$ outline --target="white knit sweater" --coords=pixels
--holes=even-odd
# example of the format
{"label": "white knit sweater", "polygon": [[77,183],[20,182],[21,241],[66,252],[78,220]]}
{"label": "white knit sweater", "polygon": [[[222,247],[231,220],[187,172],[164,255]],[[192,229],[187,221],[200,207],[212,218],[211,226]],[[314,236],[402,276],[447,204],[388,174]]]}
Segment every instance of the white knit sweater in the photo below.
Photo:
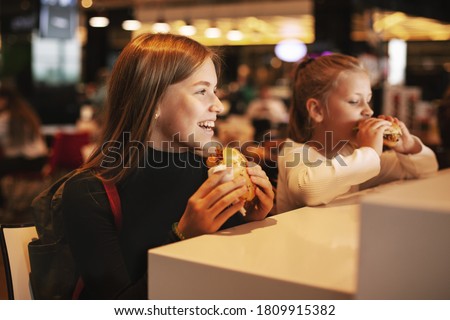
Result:
{"label": "white knit sweater", "polygon": [[397,153],[393,151],[384,151],[380,157],[371,147],[356,148],[348,142],[335,158],[328,159],[311,147],[288,140],[278,159],[278,176],[276,206],[278,214],[304,206],[314,206],[328,203],[337,197],[344,194],[357,191],[395,180],[419,178],[427,176],[437,171],[438,165],[435,155],[431,149],[422,144],[421,152],[409,155]]}

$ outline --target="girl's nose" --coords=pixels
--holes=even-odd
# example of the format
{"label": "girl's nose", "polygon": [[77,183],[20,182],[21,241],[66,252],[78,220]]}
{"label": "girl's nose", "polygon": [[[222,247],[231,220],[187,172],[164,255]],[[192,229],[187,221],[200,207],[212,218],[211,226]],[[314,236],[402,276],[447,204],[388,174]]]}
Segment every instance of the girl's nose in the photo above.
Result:
{"label": "girl's nose", "polygon": [[210,107],[210,110],[213,112],[217,112],[215,113],[219,114],[224,111],[224,107],[220,99],[216,98],[214,102]]}
{"label": "girl's nose", "polygon": [[363,116],[364,116],[368,118],[373,117],[371,116],[375,113],[374,112],[371,107],[367,104],[366,104],[362,112]]}

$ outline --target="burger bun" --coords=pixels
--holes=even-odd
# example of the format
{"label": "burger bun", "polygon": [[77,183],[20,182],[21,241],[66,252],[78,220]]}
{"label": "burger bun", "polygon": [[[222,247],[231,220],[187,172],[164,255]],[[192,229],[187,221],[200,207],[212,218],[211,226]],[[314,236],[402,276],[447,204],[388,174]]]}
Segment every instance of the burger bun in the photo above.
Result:
{"label": "burger bun", "polygon": [[255,196],[255,190],[256,188],[251,179],[247,171],[248,162],[245,156],[238,150],[234,148],[226,147],[221,150],[218,150],[216,156],[211,156],[207,159],[206,163],[210,168],[208,174],[210,175],[216,172],[225,170],[230,167],[232,171],[224,176],[223,181],[228,181],[233,180],[238,178],[242,178],[245,180],[245,184],[247,191],[244,195],[240,197],[240,200],[251,201]]}
{"label": "burger bun", "polygon": [[385,130],[383,134],[383,144],[386,146],[390,147],[394,147],[398,142],[402,134],[402,133],[401,129],[397,123],[392,123],[392,125]]}

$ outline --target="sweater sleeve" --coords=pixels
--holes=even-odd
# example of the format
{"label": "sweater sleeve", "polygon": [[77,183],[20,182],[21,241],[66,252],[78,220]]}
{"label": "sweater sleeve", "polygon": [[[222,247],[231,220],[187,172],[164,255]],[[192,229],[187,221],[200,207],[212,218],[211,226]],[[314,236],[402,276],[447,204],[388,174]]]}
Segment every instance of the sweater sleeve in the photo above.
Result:
{"label": "sweater sleeve", "polygon": [[145,299],[147,295],[147,279],[146,275],[134,282],[130,278],[122,254],[122,250],[119,239],[119,232],[116,227],[106,194],[100,181],[93,177],[87,177],[78,175],[66,182],[62,198],[63,214],[67,238],[85,286],[79,298],[86,299]]}
{"label": "sweater sleeve", "polygon": [[377,175],[380,170],[380,159],[376,152],[372,148],[364,147],[355,150],[347,156],[339,155],[332,159],[326,159],[312,148],[303,148],[289,154],[284,163],[286,170],[287,189],[290,194],[290,199],[294,198],[300,203],[304,205],[313,206],[328,203],[337,197],[348,192],[353,185],[358,185]]}
{"label": "sweater sleeve", "polygon": [[381,156],[381,169],[379,175],[361,185],[361,189],[370,188],[380,184],[402,179],[412,179],[423,178],[433,175],[438,169],[438,163],[435,154],[430,148],[426,146],[417,138],[416,139],[421,143],[422,147],[420,152],[416,154],[401,154],[391,150],[383,152]]}

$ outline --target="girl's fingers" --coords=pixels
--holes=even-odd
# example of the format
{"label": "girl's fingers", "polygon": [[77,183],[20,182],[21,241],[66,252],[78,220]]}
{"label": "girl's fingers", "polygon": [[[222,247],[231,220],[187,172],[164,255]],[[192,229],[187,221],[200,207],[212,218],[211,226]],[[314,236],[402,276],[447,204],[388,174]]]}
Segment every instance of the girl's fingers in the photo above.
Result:
{"label": "girl's fingers", "polygon": [[269,195],[261,189],[257,188],[256,190],[256,194],[259,200],[260,206],[264,208],[268,208],[268,210],[269,212],[273,205],[273,195],[274,197],[273,190],[271,195]]}
{"label": "girl's fingers", "polygon": [[[202,198],[205,202],[206,207],[209,208],[213,206],[216,202],[221,201],[228,201],[230,195],[236,194],[234,193],[245,185],[245,179],[240,178],[238,179],[234,179],[230,181],[221,184],[217,186],[206,195]],[[231,202],[231,199],[228,203],[228,206]]]}
{"label": "girl's fingers", "polygon": [[247,172],[250,176],[254,176],[265,177],[267,178],[267,175],[265,171],[258,165],[259,166],[247,167]]}
{"label": "girl's fingers", "polygon": [[212,215],[216,217],[229,206],[234,203],[239,201],[239,197],[243,196],[247,191],[247,190],[246,186],[242,186],[238,189],[234,190],[221,198],[214,202],[211,202],[211,207],[210,205],[209,210],[211,214]]}
{"label": "girl's fingers", "polygon": [[248,172],[250,175],[252,182],[259,187],[257,190],[260,189],[264,193],[271,198],[271,201],[273,201],[274,195],[272,185],[265,171],[259,166],[256,167],[248,168]]}
{"label": "girl's fingers", "polygon": [[229,167],[227,169],[213,174],[203,183],[197,191],[196,190],[195,196],[199,198],[202,198],[209,194],[216,186],[220,184],[224,176],[230,172],[230,171]]}
{"label": "girl's fingers", "polygon": [[384,120],[376,118],[372,118],[370,119],[369,119],[364,123],[360,129],[360,131],[364,132],[373,133],[379,133],[379,131],[383,131],[390,126],[391,126],[391,122]]}
{"label": "girl's fingers", "polygon": [[262,178],[258,176],[252,176],[251,179],[254,184],[263,189],[264,192],[268,195],[274,194],[273,193],[272,185],[267,177]]}
{"label": "girl's fingers", "polygon": [[240,209],[244,207],[245,200],[244,202],[243,200],[235,203],[230,206],[218,214],[215,219],[214,224],[217,226],[217,230],[232,216],[237,213]]}

